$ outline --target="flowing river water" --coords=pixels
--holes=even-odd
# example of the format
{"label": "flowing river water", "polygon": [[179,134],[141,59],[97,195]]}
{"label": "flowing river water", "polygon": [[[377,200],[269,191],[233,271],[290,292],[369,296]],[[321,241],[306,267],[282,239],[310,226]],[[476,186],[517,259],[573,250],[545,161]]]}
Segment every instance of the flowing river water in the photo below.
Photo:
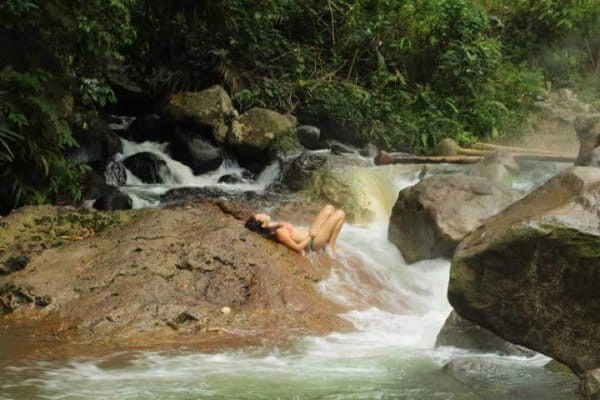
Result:
{"label": "flowing river water", "polygon": [[[445,347],[435,348],[435,339],[451,309],[446,297],[450,264],[448,260],[433,260],[407,265],[396,247],[387,240],[387,221],[398,191],[418,181],[414,167],[373,167],[373,198],[377,219],[367,226],[346,225],[340,235],[341,259],[353,257],[361,259],[364,272],[379,282],[379,293],[367,293],[359,276],[350,264],[333,270],[330,278],[318,284],[323,293],[353,310],[344,315],[356,328],[354,332],[332,334],[322,337],[301,337],[285,345],[266,342],[262,345],[225,351],[209,352],[182,348],[157,351],[119,353],[101,357],[79,357],[68,359],[19,358],[17,350],[9,357],[1,355],[12,346],[0,335],[0,400],[1,399],[337,399],[571,399],[577,383],[573,375],[544,368],[550,359],[541,355],[530,357],[505,357]],[[143,185],[131,175],[124,191],[134,196],[136,207],[158,206],[157,196],[172,187],[214,185],[221,174],[228,173],[241,174],[240,168],[232,162],[225,163],[218,172],[195,178],[187,167],[168,158],[169,180],[165,185]],[[273,165],[254,181],[236,184],[232,190],[263,190],[278,177],[278,165]],[[152,151],[167,159],[160,146],[154,142],[138,145],[126,143],[125,154],[143,150]],[[517,184],[524,187],[539,183],[548,173],[536,171]],[[368,305],[369,298],[377,298],[378,307]]]}

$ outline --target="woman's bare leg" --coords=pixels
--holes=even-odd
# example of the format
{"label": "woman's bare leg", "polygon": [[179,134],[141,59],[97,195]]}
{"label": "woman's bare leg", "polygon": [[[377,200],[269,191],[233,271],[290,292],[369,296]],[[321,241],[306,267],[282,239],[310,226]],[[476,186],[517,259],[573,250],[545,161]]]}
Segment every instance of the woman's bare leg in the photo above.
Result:
{"label": "woman's bare leg", "polygon": [[337,232],[333,241],[334,244],[340,229],[345,219],[345,214],[343,210],[338,210],[331,214],[327,218],[322,224],[314,239],[313,248],[316,250],[322,249],[330,239],[337,227]]}
{"label": "woman's bare leg", "polygon": [[345,222],[345,212],[341,210],[337,210],[342,214],[341,216],[334,228],[329,239],[329,245],[334,252],[336,249],[336,242],[342,227]]}
{"label": "woman's bare leg", "polygon": [[328,204],[322,209],[312,223],[310,227],[309,234],[311,236],[316,236],[320,230],[325,221],[335,212],[335,208],[331,205]]}

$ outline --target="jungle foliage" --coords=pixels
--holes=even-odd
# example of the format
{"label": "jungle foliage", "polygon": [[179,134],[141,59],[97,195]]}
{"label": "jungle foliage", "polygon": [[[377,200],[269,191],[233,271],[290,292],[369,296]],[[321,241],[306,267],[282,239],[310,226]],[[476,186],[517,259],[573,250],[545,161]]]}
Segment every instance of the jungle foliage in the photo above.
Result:
{"label": "jungle foliage", "polygon": [[296,114],[302,122],[316,124],[331,135],[356,144],[374,142],[384,148],[423,153],[447,136],[463,144],[491,136],[517,134],[521,123],[532,110],[537,92],[548,85],[584,88],[590,97],[598,94],[600,71],[600,7],[597,0],[227,0],[216,1],[172,0],[4,0],[0,5],[0,45],[4,56],[0,62],[0,193],[10,191],[16,203],[53,201],[67,193],[70,198],[78,196],[77,181],[83,167],[65,158],[65,149],[76,145],[74,131],[86,131],[90,118],[114,98],[106,79],[111,75],[122,75],[148,89],[157,98],[168,92],[200,89],[219,82],[228,90],[242,111],[258,105]]}

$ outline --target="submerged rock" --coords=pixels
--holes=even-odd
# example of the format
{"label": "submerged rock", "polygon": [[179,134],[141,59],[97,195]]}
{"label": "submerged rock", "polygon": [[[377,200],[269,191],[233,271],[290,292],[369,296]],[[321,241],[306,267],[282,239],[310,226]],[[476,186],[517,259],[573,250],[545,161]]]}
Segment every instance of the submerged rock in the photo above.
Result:
{"label": "submerged rock", "polygon": [[123,163],[128,169],[144,183],[162,183],[163,179],[161,175],[161,172],[166,170],[166,162],[161,158],[155,154],[150,152],[139,152],[125,159]]}
{"label": "submerged rock", "polygon": [[[72,344],[105,342],[121,346],[148,346],[154,344],[190,344],[196,342],[222,341],[225,336],[235,337],[236,342],[249,339],[284,338],[300,331],[314,334],[349,329],[350,325],[337,315],[345,309],[322,296],[315,283],[328,276],[329,270],[337,262],[322,254],[312,261],[288,248],[244,228],[243,223],[223,213],[219,208],[206,203],[202,206],[179,210],[139,210],[97,215],[120,221],[79,240],[68,240],[58,248],[49,248],[30,254],[31,258],[26,268],[0,278],[0,313],[6,314],[2,320],[3,328],[15,330],[36,320],[33,329],[38,336],[50,340],[64,340]],[[38,213],[35,207],[5,218],[6,231],[14,232],[11,241],[21,236],[16,230],[27,231],[22,222],[41,218],[27,215]],[[60,211],[49,207],[48,218],[40,221],[39,231],[47,231]],[[79,219],[79,212],[70,212],[68,218]],[[86,212],[81,217],[84,224],[90,214]],[[0,230],[0,238],[5,239],[5,230]],[[226,306],[230,313],[223,312]]]}
{"label": "submerged rock", "polygon": [[440,175],[428,177],[417,184],[400,192],[391,214],[388,235],[389,240],[399,248],[407,262],[411,263],[421,260],[439,257],[451,257],[457,245],[464,236],[478,227],[486,219],[494,215],[519,198],[517,192],[501,186],[480,177],[457,174],[455,175]]}
{"label": "submerged rock", "polygon": [[493,333],[461,317],[453,310],[446,320],[436,340],[436,347],[441,346],[451,346],[464,349],[488,353],[494,353],[502,355],[533,356],[534,352],[511,343],[499,337]]}
{"label": "submerged rock", "polygon": [[[598,213],[598,202],[600,198],[600,172],[597,168],[575,167],[556,176],[530,194],[488,221],[481,227],[467,236],[458,247],[452,262],[448,297],[455,310],[462,316],[494,332],[509,341],[534,349],[568,365],[587,384],[590,372],[600,368],[600,303],[597,298],[600,291],[600,217]],[[596,398],[600,395],[593,384],[585,388],[588,398]]]}

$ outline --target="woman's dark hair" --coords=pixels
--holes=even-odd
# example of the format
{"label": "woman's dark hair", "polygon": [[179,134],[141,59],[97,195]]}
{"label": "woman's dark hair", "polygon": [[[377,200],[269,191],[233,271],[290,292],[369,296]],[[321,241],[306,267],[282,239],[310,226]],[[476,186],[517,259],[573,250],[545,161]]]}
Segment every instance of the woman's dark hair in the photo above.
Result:
{"label": "woman's dark hair", "polygon": [[262,227],[262,221],[258,220],[252,215],[246,222],[244,226],[248,229],[257,233],[271,240],[275,240],[275,236],[274,229],[270,228],[266,228]]}

